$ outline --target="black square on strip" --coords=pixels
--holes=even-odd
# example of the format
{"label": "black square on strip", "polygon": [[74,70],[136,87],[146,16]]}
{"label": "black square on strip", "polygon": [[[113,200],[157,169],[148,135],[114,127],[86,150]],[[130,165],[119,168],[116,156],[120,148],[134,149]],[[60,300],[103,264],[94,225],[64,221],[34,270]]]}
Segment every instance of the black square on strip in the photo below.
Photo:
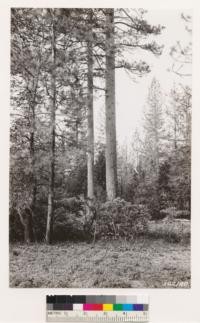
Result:
{"label": "black square on strip", "polygon": [[61,303],[57,303],[53,305],[53,310],[62,311],[64,310],[64,306],[66,305]]}
{"label": "black square on strip", "polygon": [[68,304],[72,304],[73,303],[72,300],[72,296],[68,295],[66,295],[66,303]]}
{"label": "black square on strip", "polygon": [[56,302],[56,296],[54,295],[47,295],[46,298],[46,303],[49,304],[55,304]]}
{"label": "black square on strip", "polygon": [[56,303],[68,303],[67,300],[67,296],[65,295],[57,295],[56,298]]}
{"label": "black square on strip", "polygon": [[76,295],[72,296],[72,303],[75,304],[85,304],[86,302],[86,296],[80,295]]}

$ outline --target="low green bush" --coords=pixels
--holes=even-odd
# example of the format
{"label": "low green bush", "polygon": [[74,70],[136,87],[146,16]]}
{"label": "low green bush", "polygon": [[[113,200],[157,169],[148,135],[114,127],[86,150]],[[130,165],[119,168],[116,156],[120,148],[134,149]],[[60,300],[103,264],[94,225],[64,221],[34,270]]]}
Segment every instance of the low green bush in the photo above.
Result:
{"label": "low green bush", "polygon": [[177,210],[176,207],[168,207],[170,208],[162,209],[160,212],[162,218],[167,217],[174,219],[176,218],[179,219],[190,219],[190,211],[188,210]]}
{"label": "low green bush", "polygon": [[82,198],[79,209],[74,212],[66,212],[65,207],[58,208],[55,215],[54,232],[54,240],[72,240],[111,239],[116,239],[121,238],[132,239],[139,235],[144,233],[147,231],[149,218],[147,210],[144,205],[136,205],[119,198],[103,203],[96,201]]}
{"label": "low green bush", "polygon": [[186,243],[190,242],[190,221],[188,220],[180,220],[165,218],[167,219],[165,219],[161,221],[150,221],[148,225],[148,236],[154,239],[159,239],[159,238],[163,239],[168,242],[177,243],[181,242]]}
{"label": "low green bush", "polygon": [[107,239],[114,239],[123,238],[132,239],[141,234],[144,234],[147,230],[148,226],[148,222],[149,216],[146,207],[142,205],[131,204],[131,203],[117,197],[114,201],[108,201],[100,206],[97,216],[94,229],[97,237]]}

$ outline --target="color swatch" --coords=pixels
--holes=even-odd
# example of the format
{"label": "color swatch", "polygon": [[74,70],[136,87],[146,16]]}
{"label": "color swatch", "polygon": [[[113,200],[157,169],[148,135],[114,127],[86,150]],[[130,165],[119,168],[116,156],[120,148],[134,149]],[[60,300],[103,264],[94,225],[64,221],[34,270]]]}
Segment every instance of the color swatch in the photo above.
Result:
{"label": "color swatch", "polygon": [[139,299],[135,296],[124,296],[118,295],[120,296],[104,295],[106,296],[100,295],[101,296],[95,295],[75,295],[71,296],[67,295],[56,295],[52,296],[47,296],[46,300],[47,304],[47,310],[66,311],[103,311],[107,312],[114,311],[148,311],[148,300],[143,298],[143,303],[141,298]]}
{"label": "color swatch", "polygon": [[140,323],[148,322],[149,318],[149,312],[148,297],[147,295],[127,296],[120,295],[116,296],[110,295],[51,295],[46,297],[47,308],[46,311],[46,322],[64,322],[62,323],[71,322],[105,322],[109,323],[116,322],[142,322]]}

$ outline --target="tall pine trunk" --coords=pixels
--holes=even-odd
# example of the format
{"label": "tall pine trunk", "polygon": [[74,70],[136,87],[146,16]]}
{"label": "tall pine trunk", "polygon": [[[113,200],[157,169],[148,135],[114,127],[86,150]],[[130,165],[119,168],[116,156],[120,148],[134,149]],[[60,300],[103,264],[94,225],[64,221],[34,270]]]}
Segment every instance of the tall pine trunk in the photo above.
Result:
{"label": "tall pine trunk", "polygon": [[87,153],[87,194],[90,199],[94,198],[94,130],[93,109],[93,58],[92,37],[92,30],[89,34],[89,38],[87,42],[87,88],[88,86],[87,92],[87,112],[88,134],[87,138],[88,142]]}
{"label": "tall pine trunk", "polygon": [[54,188],[55,166],[55,122],[56,100],[56,73],[55,75],[56,70],[55,66],[56,54],[55,33],[55,29],[54,14],[52,11],[52,29],[51,27],[52,35],[52,44],[51,42],[52,50],[52,63],[51,86],[51,104],[50,109],[51,107],[50,122],[50,169],[49,182],[48,203],[47,222],[46,231],[46,242],[48,243],[52,243],[54,212]]}
{"label": "tall pine trunk", "polygon": [[106,183],[107,199],[112,200],[116,197],[117,193],[117,164],[116,141],[116,124],[115,101],[115,63],[114,24],[114,9],[106,9],[106,38],[105,43],[106,55],[105,78],[106,93],[105,98],[105,103],[106,127]]}

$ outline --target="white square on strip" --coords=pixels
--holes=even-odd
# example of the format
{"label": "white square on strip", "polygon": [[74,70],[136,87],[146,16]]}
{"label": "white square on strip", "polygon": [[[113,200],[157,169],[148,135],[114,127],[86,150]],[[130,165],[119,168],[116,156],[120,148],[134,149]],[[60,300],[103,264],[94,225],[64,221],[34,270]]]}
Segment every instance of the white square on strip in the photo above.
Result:
{"label": "white square on strip", "polygon": [[149,299],[148,295],[144,294],[138,294],[137,297],[137,303],[140,304],[148,304],[149,303]]}
{"label": "white square on strip", "polygon": [[126,296],[126,303],[130,304],[134,304],[137,303],[137,296],[135,295],[130,295]]}
{"label": "white square on strip", "polygon": [[73,310],[83,310],[83,304],[73,304]]}

